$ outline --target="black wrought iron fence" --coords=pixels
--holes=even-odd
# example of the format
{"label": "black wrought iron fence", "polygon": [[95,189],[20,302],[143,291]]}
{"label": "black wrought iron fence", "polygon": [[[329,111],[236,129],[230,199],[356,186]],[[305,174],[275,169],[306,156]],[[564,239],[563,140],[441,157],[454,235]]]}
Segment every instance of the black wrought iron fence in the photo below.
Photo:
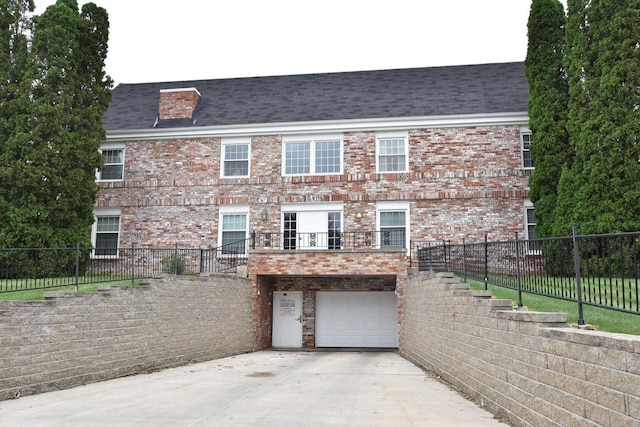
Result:
{"label": "black wrought iron fence", "polygon": [[446,241],[438,242],[411,241],[411,265],[421,270],[450,271],[465,279],[472,279],[518,291],[518,305],[522,307],[522,292],[530,293],[578,302],[579,323],[584,324],[582,309],[583,304],[640,315],[640,288],[639,284],[640,232],[596,235],[578,235],[574,229],[574,236],[529,240],[519,239],[517,233],[513,241],[492,242],[466,243],[453,245]]}
{"label": "black wrought iron fence", "polygon": [[270,249],[272,248],[288,250],[309,249],[322,249],[333,250],[356,249],[406,249],[405,229],[394,229],[375,231],[351,232],[336,231],[322,232],[307,232],[287,231],[279,233],[252,233],[252,249]]}
{"label": "black wrought iron fence", "polygon": [[137,279],[154,277],[164,274],[190,275],[228,271],[247,263],[246,249],[250,238],[213,248],[197,249],[181,248],[177,245],[163,248],[141,247],[112,248],[108,252],[87,248],[25,249],[0,249],[0,293],[36,289],[52,288],[93,283],[103,283],[130,280],[133,285]]}

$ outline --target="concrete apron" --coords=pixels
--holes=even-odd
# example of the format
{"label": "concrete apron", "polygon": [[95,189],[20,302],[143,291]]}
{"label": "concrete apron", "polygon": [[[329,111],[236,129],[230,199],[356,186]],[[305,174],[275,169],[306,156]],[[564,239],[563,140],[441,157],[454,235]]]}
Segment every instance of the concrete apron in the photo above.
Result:
{"label": "concrete apron", "polygon": [[126,377],[69,389],[0,402],[0,425],[11,426],[292,426],[490,426],[503,425],[489,413],[441,383],[431,378],[420,369],[394,352],[322,352],[262,351],[152,373]]}

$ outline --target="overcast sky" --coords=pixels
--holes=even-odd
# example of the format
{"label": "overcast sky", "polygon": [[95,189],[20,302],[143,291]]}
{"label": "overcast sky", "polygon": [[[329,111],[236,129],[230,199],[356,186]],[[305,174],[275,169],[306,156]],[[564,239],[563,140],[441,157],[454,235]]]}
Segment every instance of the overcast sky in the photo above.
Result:
{"label": "overcast sky", "polygon": [[[128,83],[330,72],[521,61],[525,60],[527,43],[527,22],[531,0],[314,0],[184,0],[167,2],[159,0],[93,0],[108,11],[110,22],[110,38],[106,70],[116,83]],[[56,0],[35,0],[37,14],[41,13]],[[87,1],[79,0],[80,6]]]}

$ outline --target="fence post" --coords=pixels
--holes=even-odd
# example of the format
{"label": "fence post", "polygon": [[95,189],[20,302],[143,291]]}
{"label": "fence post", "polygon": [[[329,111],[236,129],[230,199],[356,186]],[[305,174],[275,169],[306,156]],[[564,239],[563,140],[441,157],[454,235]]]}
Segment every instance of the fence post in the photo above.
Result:
{"label": "fence post", "polygon": [[173,262],[174,268],[174,274],[177,275],[178,275],[178,243],[175,243],[174,260],[174,264]]}
{"label": "fence post", "polygon": [[489,235],[485,234],[484,255],[484,278],[485,290],[488,290],[488,236]]}
{"label": "fence post", "polygon": [[463,266],[462,264],[463,272],[463,283],[466,283],[467,281],[466,268],[466,247],[465,238],[462,239],[463,249],[463,261],[462,259]]}
{"label": "fence post", "polygon": [[518,308],[523,308],[522,297],[521,273],[520,268],[520,251],[518,237],[518,232],[516,232],[515,235],[516,262],[517,285],[518,297]]}
{"label": "fence post", "polygon": [[78,240],[76,243],[76,249],[75,270],[75,292],[77,293],[79,290],[79,275],[80,245]]}
{"label": "fence post", "polygon": [[251,233],[251,249],[254,250],[255,250],[256,246],[256,233],[254,229]]}
{"label": "fence post", "polygon": [[576,283],[577,298],[578,302],[578,325],[584,325],[585,323],[583,313],[582,292],[581,287],[580,264],[579,249],[578,245],[577,232],[577,226],[575,223],[572,227],[572,231],[574,251],[574,260]]}
{"label": "fence post", "polygon": [[131,246],[131,285],[133,289],[133,287],[135,283],[135,256],[134,243],[132,243]]}
{"label": "fence post", "polygon": [[447,240],[443,239],[443,253],[444,261],[445,271],[449,272],[449,264],[447,258],[447,248],[446,241]]}
{"label": "fence post", "polygon": [[409,245],[409,267],[412,268],[413,266],[412,258],[413,247],[413,243],[411,239],[410,238]]}

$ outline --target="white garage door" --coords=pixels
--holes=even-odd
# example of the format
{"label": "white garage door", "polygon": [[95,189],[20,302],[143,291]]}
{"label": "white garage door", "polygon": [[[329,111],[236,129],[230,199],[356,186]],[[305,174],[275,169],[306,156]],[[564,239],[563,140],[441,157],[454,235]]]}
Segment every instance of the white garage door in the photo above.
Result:
{"label": "white garage door", "polygon": [[316,292],[316,347],[360,347],[393,348],[398,348],[397,311],[397,298],[394,292]]}

